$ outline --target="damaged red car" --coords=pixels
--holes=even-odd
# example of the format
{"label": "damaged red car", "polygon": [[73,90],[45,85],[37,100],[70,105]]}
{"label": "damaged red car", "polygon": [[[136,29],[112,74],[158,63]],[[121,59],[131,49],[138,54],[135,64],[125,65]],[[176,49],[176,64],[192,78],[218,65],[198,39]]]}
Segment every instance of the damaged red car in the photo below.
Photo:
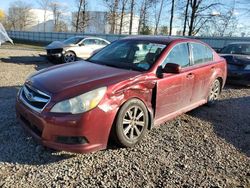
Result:
{"label": "damaged red car", "polygon": [[207,45],[199,41],[191,39],[166,37],[132,37],[122,39],[112,43],[85,61],[81,61],[52,67],[39,71],[33,75],[28,77],[24,85],[20,90],[17,97],[16,108],[17,117],[25,129],[45,146],[59,150],[82,153],[105,149],[110,139],[114,139],[118,145],[125,147],[132,147],[142,139],[146,132],[155,126],[206,103],[213,103],[218,97],[226,81],[226,61]]}

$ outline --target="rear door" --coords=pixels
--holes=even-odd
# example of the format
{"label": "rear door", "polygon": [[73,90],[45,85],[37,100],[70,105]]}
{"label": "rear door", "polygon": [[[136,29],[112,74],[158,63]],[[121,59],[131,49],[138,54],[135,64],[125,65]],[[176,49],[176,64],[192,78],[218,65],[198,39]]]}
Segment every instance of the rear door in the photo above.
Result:
{"label": "rear door", "polygon": [[174,46],[167,56],[162,65],[163,68],[167,63],[174,63],[179,64],[182,68],[181,73],[177,74],[164,73],[163,78],[159,78],[157,82],[156,105],[156,113],[155,115],[158,120],[185,107],[189,105],[190,103],[194,81],[193,72],[189,71],[190,61],[190,57],[188,45],[187,43],[179,43]]}
{"label": "rear door", "polygon": [[97,44],[95,39],[88,39],[90,38],[83,40],[82,44],[79,48],[79,56],[84,59],[85,59],[91,56],[91,55],[97,48],[96,49]]}
{"label": "rear door", "polygon": [[191,101],[193,104],[202,100],[206,100],[210,86],[210,81],[214,71],[215,71],[215,65],[213,61],[213,51],[208,47],[200,43],[191,42],[193,43],[189,43],[190,49],[192,56],[192,67],[191,65],[193,76],[194,74],[194,86]]}

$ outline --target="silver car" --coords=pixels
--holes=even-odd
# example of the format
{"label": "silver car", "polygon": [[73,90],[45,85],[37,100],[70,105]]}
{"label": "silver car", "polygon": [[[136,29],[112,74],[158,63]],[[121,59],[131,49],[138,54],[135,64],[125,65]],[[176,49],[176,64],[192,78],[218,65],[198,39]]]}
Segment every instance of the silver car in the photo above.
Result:
{"label": "silver car", "polygon": [[47,52],[47,56],[49,60],[58,60],[65,63],[76,61],[78,59],[86,59],[90,57],[93,53],[99,50],[109,44],[110,44],[110,42],[101,38],[93,37],[76,36],[70,38],[63,41],[55,41],[50,44],[45,48]]}

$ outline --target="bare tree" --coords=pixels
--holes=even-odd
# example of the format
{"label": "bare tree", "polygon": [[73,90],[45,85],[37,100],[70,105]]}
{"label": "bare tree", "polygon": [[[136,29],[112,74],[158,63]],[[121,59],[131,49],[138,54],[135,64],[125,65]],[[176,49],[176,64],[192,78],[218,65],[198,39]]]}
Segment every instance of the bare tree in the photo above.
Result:
{"label": "bare tree", "polygon": [[22,1],[17,1],[10,4],[10,5],[8,13],[8,18],[7,16],[8,21],[11,26],[12,29],[17,30],[24,30],[28,28],[26,27],[30,25],[34,22],[34,18],[30,10],[31,10],[31,5],[26,3]]}
{"label": "bare tree", "polygon": [[205,34],[208,36],[221,36],[219,37],[228,36],[232,36],[235,31],[236,31],[238,22],[237,18],[235,14],[235,0],[233,2],[226,6],[224,5],[220,7],[220,14],[219,12],[218,16],[214,16],[204,25],[203,26],[200,31],[201,34]]}
{"label": "bare tree", "polygon": [[184,37],[186,33],[186,29],[188,17],[188,12],[190,1],[191,0],[186,0],[186,3],[184,15],[184,20],[183,31],[182,35],[183,34]]}
{"label": "bare tree", "polygon": [[207,10],[212,10],[212,8],[218,5],[220,5],[220,3],[216,3],[215,1],[195,0],[190,0],[189,4],[191,9],[191,11],[189,23],[189,28],[188,35],[190,36],[195,35],[199,32],[203,25],[207,23],[211,17],[213,15],[205,15]]}
{"label": "bare tree", "polygon": [[126,6],[128,2],[128,0],[121,0],[121,10],[120,21],[119,34],[122,34],[122,30],[123,26],[124,18]]}
{"label": "bare tree", "polygon": [[241,12],[243,14],[249,16],[250,14],[250,1],[248,0],[240,0],[242,1],[237,1],[238,8]]}
{"label": "bare tree", "polygon": [[169,30],[169,35],[172,35],[172,26],[174,14],[175,0],[172,0],[171,9],[170,23]]}
{"label": "bare tree", "polygon": [[162,28],[161,26],[161,31],[160,31],[162,35],[168,35],[169,33],[169,31],[168,26],[163,26]]}
{"label": "bare tree", "polygon": [[51,0],[37,0],[37,1],[40,6],[44,11],[43,20],[44,21],[43,25],[44,29],[43,27],[44,32],[46,32],[46,27],[47,15],[47,11],[48,11],[50,6]]}
{"label": "bare tree", "polygon": [[5,18],[5,14],[3,10],[0,9],[0,22],[3,22]]}
{"label": "bare tree", "polygon": [[154,34],[157,35],[158,33],[158,28],[160,21],[161,16],[164,2],[164,0],[160,0],[160,5],[159,10],[157,13],[157,8],[156,8],[159,1],[157,0],[154,2],[155,6],[155,14],[156,18],[155,23],[155,27]]}
{"label": "bare tree", "polygon": [[65,12],[65,8],[62,3],[56,2],[51,2],[50,5],[50,7],[53,13],[54,21],[54,31],[57,32],[67,31],[67,27],[66,23],[62,20],[63,14],[64,10]]}
{"label": "bare tree", "polygon": [[118,16],[118,10],[119,0],[103,0],[105,4],[108,9],[109,13],[108,14],[108,18],[110,26],[111,26],[110,31],[111,34],[114,34],[116,29],[117,22]]}
{"label": "bare tree", "polygon": [[141,34],[150,34],[147,32],[144,31],[149,31],[148,28],[148,22],[147,24],[148,20],[149,11],[153,4],[154,0],[143,0],[142,3],[142,7],[141,5],[139,16],[139,20],[138,33]]}
{"label": "bare tree", "polygon": [[131,35],[132,34],[132,30],[133,22],[134,14],[135,2],[136,1],[132,0],[131,0],[130,4],[131,2],[130,13],[130,19],[129,34]]}
{"label": "bare tree", "polygon": [[72,14],[73,18],[72,20],[72,24],[75,29],[75,32],[82,31],[80,32],[84,32],[84,31],[88,24],[89,20],[89,16],[86,11],[87,10],[87,6],[88,4],[87,0],[76,0],[77,12]]}

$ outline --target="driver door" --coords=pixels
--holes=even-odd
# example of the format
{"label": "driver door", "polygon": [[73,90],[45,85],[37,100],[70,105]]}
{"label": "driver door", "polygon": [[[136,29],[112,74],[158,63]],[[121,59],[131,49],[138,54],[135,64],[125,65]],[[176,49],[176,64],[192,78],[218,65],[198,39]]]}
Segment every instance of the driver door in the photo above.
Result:
{"label": "driver door", "polygon": [[194,82],[194,78],[192,73],[189,69],[190,63],[190,59],[189,48],[187,43],[181,43],[175,45],[170,51],[162,64],[162,68],[168,63],[173,63],[181,65],[181,73],[163,73],[163,78],[159,78],[157,82],[156,105],[156,111],[155,115],[156,119],[156,125],[158,120],[160,123],[166,119],[171,118],[175,116],[176,112],[180,111],[191,104],[191,99]]}

